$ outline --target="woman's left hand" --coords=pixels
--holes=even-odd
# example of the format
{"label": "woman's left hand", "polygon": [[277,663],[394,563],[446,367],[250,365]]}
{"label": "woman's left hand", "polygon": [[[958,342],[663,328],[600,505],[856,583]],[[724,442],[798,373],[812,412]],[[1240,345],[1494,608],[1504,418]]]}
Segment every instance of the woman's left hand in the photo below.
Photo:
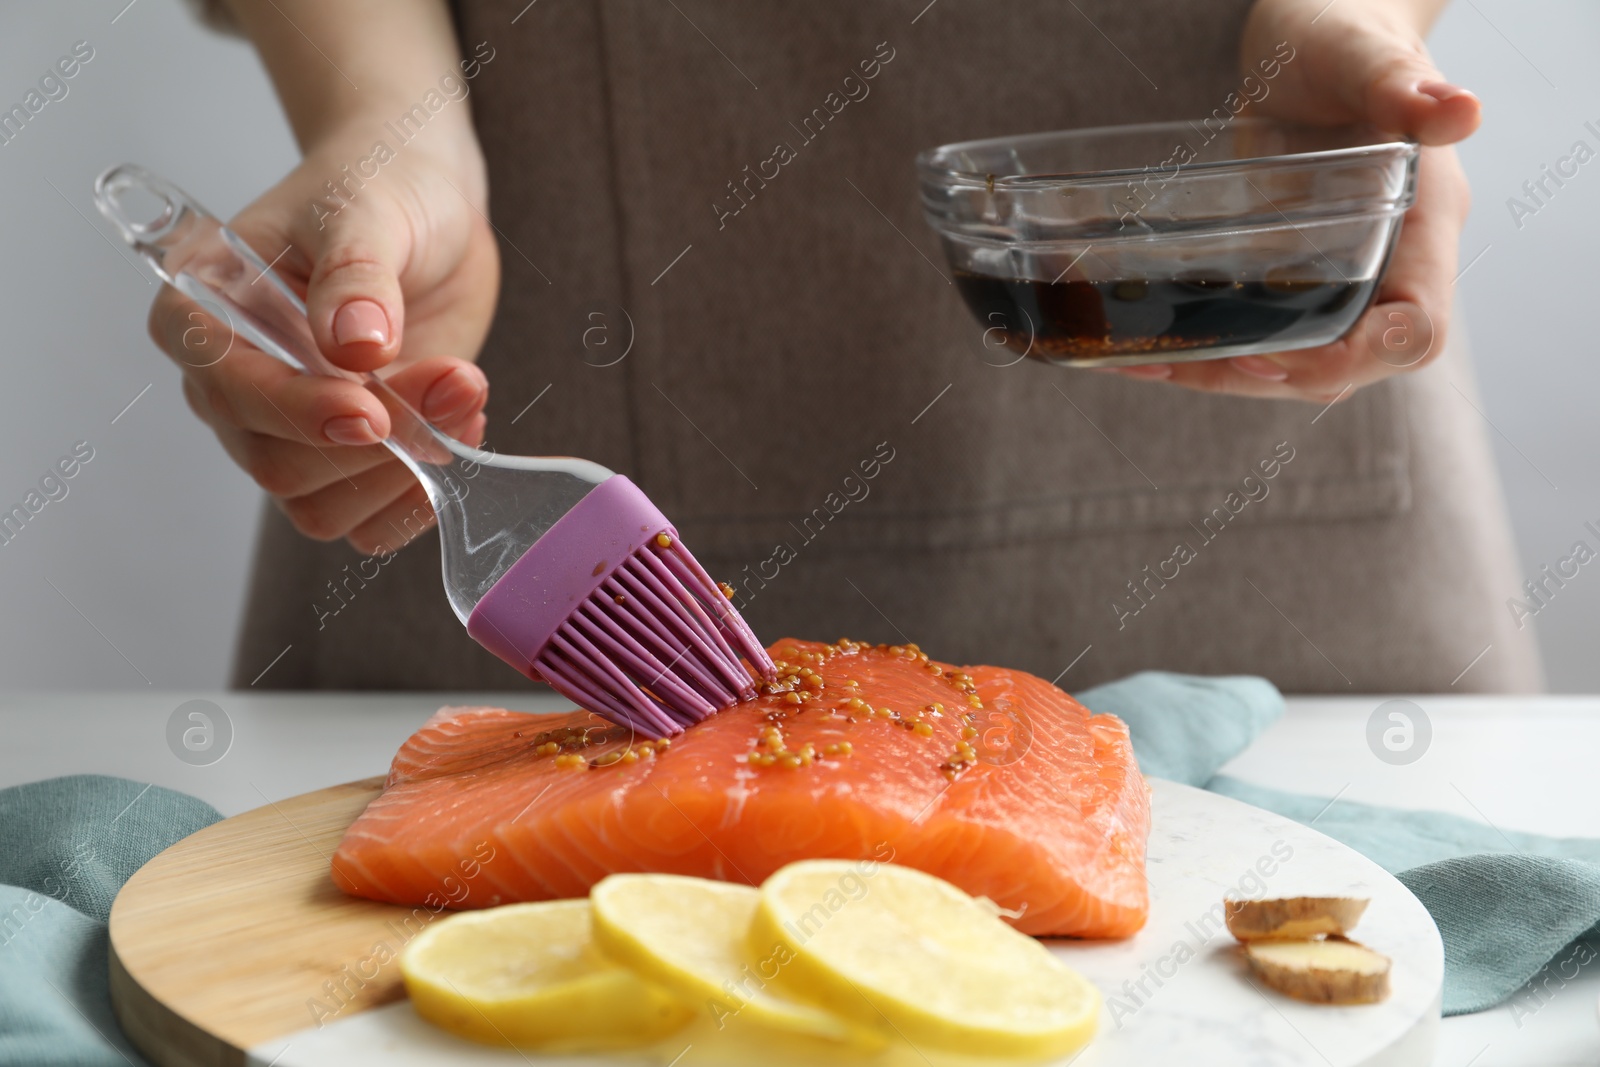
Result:
{"label": "woman's left hand", "polygon": [[1258,0],[1246,24],[1240,52],[1242,69],[1254,73],[1256,63],[1287,41],[1295,57],[1282,65],[1266,96],[1248,110],[1252,113],[1316,124],[1366,122],[1411,136],[1424,145],[1418,164],[1417,194],[1372,307],[1344,338],[1328,346],[1285,353],[1114,369],[1127,377],[1164,380],[1204,391],[1329,403],[1389,375],[1421,368],[1440,352],[1451,308],[1459,239],[1470,201],[1468,182],[1451,145],[1471,134],[1479,125],[1481,109],[1476,96],[1447,82],[1432,63],[1422,39],[1441,0]]}

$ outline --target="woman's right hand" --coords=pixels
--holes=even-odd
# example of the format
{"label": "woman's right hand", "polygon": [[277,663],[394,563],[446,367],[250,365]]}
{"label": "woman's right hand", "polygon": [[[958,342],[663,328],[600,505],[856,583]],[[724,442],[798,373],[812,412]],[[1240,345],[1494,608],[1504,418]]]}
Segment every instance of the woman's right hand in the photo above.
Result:
{"label": "woman's right hand", "polygon": [[[378,370],[404,399],[442,430],[471,445],[482,443],[488,382],[474,363],[496,306],[499,266],[495,236],[486,216],[486,184],[478,147],[455,140],[431,150],[418,143],[401,146],[359,190],[348,178],[373,148],[369,129],[322,139],[290,174],[236,216],[228,225],[305,298],[313,333],[321,351],[335,365],[354,371]],[[351,381],[304,375],[247,344],[173,288],[164,286],[150,310],[150,336],[181,367],[185,398],[235,462],[258,483],[303,534],[319,540],[344,538],[364,554],[395,550],[435,521],[421,484],[380,441],[391,431],[387,411],[371,392]],[[324,185],[331,180],[356,191],[341,204]]]}

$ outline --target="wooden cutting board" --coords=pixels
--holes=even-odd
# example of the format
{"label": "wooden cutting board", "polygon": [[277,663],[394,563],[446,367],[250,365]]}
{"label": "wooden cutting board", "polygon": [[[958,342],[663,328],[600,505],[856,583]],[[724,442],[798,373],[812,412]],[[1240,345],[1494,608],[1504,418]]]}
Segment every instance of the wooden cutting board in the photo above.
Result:
{"label": "wooden cutting board", "polygon": [[[1153,779],[1153,817],[1147,868],[1152,898],[1149,922],[1137,936],[1116,942],[1052,942],[1052,950],[1095,983],[1106,997],[1098,1035],[1076,1067],[1144,1067],[1182,1051],[1185,1063],[1298,1067],[1404,1067],[1431,1062],[1442,986],[1442,945],[1427,911],[1398,881],[1361,855],[1303,825],[1215,794]],[[329,862],[346,828],[381,789],[375,777],[273,803],[206,828],[157,855],[125,884],[110,913],[111,995],[116,1016],[136,1046],[160,1067],[433,1067],[444,1062],[501,1067],[721,1063],[711,1042],[694,1035],[695,1052],[674,1058],[675,1049],[599,1059],[552,1058],[465,1043],[419,1020],[406,1004],[395,955],[433,917],[428,911],[347,897],[330,881]],[[1356,936],[1394,958],[1393,993],[1382,1005],[1343,1008],[1302,1004],[1252,986],[1221,923],[1219,902],[1224,895],[1359,895],[1373,900]],[[763,1047],[759,1058],[769,1067],[789,1067],[784,1049]],[[908,1056],[862,1067],[923,1067],[920,1057]]]}
{"label": "wooden cutting board", "polygon": [[132,876],[117,896],[110,915],[110,990],[116,1017],[135,1045],[160,1067],[243,1067],[248,1049],[264,1041],[404,998],[397,966],[375,966],[374,949],[383,942],[397,953],[413,909],[349,897],[332,884],[329,862],[345,830],[381,790],[383,778],[377,777],[312,792],[265,806],[204,828],[158,855]]}

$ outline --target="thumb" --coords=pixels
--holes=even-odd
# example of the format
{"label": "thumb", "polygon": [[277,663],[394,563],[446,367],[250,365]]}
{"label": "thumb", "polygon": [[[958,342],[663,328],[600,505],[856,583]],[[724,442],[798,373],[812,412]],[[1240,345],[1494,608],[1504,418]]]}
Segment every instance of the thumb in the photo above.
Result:
{"label": "thumb", "polygon": [[317,345],[332,363],[351,371],[369,371],[390,363],[400,351],[405,308],[399,278],[407,252],[406,226],[383,218],[381,212],[358,201],[324,219],[307,290],[307,313]]}
{"label": "thumb", "polygon": [[1423,43],[1410,29],[1367,24],[1352,33],[1342,35],[1345,60],[1338,63],[1338,94],[1352,113],[1380,128],[1405,134],[1426,145],[1443,145],[1461,141],[1476,130],[1481,120],[1481,105],[1474,93],[1448,82],[1433,63]]}

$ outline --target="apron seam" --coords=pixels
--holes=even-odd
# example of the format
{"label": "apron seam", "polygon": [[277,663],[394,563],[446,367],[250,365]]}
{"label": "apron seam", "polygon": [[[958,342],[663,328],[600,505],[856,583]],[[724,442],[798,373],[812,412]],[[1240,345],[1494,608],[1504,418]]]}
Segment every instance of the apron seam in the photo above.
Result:
{"label": "apron seam", "polygon": [[[619,153],[618,120],[613,82],[614,72],[609,44],[605,0],[596,0],[591,8],[594,19],[601,96],[600,105],[606,123],[605,145],[608,192],[614,219],[614,253],[621,306],[626,308],[633,303],[634,291],[633,278],[628,261],[629,235],[625,232],[628,226],[621,189],[621,169]],[[638,382],[632,366],[625,358],[622,370],[626,403],[625,417],[631,468],[636,477],[642,477],[642,448],[638,403]]]}

